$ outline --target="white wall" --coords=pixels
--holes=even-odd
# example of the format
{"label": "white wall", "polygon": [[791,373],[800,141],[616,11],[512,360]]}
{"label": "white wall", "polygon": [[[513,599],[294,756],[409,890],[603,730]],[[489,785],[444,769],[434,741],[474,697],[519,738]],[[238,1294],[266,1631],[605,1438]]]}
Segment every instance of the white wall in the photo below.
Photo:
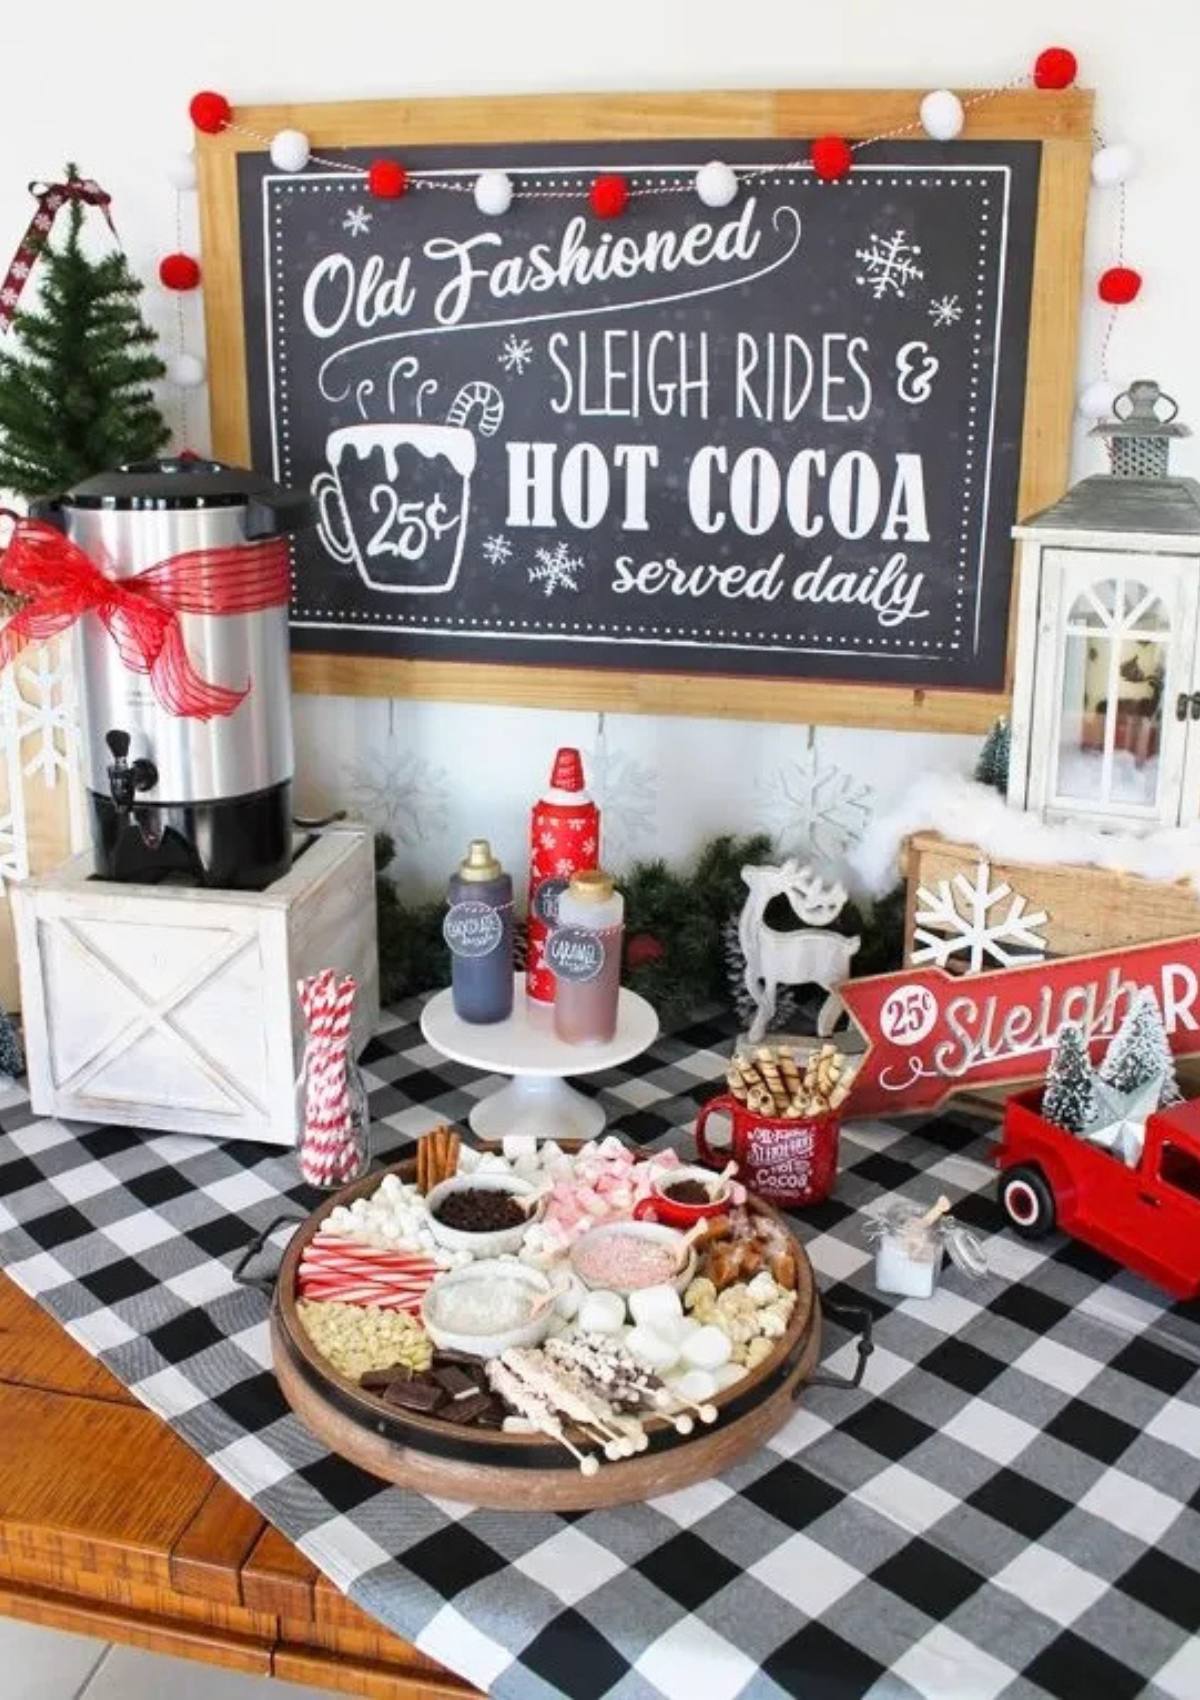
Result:
{"label": "white wall", "polygon": [[[0,105],[0,262],[6,262],[30,214],[25,181],[55,173],[69,155],[113,193],[116,222],[136,270],[152,279],[159,255],[175,245],[175,198],[160,168],[167,154],[190,145],[186,100],[199,87],[216,87],[238,102],[469,93],[742,86],[985,86],[1010,79],[1051,41],[1075,48],[1085,84],[1097,88],[1099,129],[1138,146],[1144,165],[1129,194],[1127,257],[1147,275],[1141,300],[1119,318],[1110,353],[1114,377],[1156,376],[1200,428],[1200,348],[1194,307],[1200,268],[1196,168],[1200,135],[1200,11],[1191,0],[1158,0],[1146,8],[1105,0],[1008,0],[1003,7],[964,0],[739,0],[606,0],[587,8],[569,0],[466,0],[440,6],[349,0],[334,6],[210,0],[190,11],[141,0],[60,0],[50,13],[10,0],[0,21],[4,90]],[[680,858],[711,832],[766,826],[800,848],[806,839],[806,770],[826,774],[821,796],[851,828],[927,767],[966,768],[979,740],[675,719],[610,717],[599,741],[597,716],[504,709],[305,698],[296,701],[300,802],[310,807],[348,801],[398,832],[402,884],[413,890],[438,886],[468,835],[490,832],[513,865],[521,863],[526,811],[557,742],[574,741],[596,752],[614,859],[652,850]],[[1115,202],[1096,192],[1089,236],[1089,272],[1107,262],[1115,237]],[[1090,297],[1084,307],[1081,372],[1095,372],[1104,324]],[[182,440],[205,447],[202,403],[185,421],[168,398]],[[149,309],[171,343],[174,307],[152,288]],[[1097,468],[1100,455],[1077,431],[1076,472]],[[1200,450],[1193,441],[1175,457],[1180,470],[1200,471]],[[192,347],[200,346],[198,301],[187,305]],[[184,246],[196,244],[194,208],[186,207]]]}

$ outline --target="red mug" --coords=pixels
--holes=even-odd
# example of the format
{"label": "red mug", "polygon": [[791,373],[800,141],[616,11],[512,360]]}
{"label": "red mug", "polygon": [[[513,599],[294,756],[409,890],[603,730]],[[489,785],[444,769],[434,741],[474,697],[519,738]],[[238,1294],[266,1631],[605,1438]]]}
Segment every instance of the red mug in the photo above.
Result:
{"label": "red mug", "polygon": [[650,1193],[634,1206],[633,1217],[639,1220],[652,1220],[680,1228],[689,1228],[702,1219],[726,1213],[730,1204],[731,1182],[727,1179],[716,1199],[706,1203],[690,1203],[669,1197],[669,1189],[684,1180],[695,1180],[706,1186],[711,1185],[712,1177],[707,1171],[698,1167],[679,1167],[666,1172],[654,1184]]}
{"label": "red mug", "polygon": [[[728,1094],[721,1094],[704,1104],[696,1121],[695,1138],[702,1163],[718,1169],[732,1156],[738,1166],[738,1177],[749,1189],[770,1202],[790,1208],[816,1204],[828,1196],[836,1179],[840,1118],[835,1111],[812,1117],[789,1118],[763,1115],[750,1111],[746,1104]],[[732,1128],[730,1147],[713,1149],[705,1135],[706,1122],[714,1111],[729,1116]]]}

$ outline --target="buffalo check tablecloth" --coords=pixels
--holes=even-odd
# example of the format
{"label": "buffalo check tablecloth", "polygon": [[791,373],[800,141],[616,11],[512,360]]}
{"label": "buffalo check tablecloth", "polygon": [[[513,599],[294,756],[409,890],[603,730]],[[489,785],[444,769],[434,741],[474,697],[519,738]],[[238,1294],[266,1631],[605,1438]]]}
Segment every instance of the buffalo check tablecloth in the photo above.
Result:
{"label": "buffalo check tablecloth", "polygon": [[[999,1228],[985,1125],[951,1114],[909,1128],[864,1122],[844,1130],[837,1196],[797,1220],[821,1283],[835,1298],[867,1300],[876,1315],[876,1344],[862,1391],[812,1388],[776,1439],[723,1477],[643,1504],[570,1516],[481,1511],[388,1488],[324,1450],[286,1409],[271,1373],[264,1298],[231,1279],[239,1254],[282,1209],[313,1205],[291,1155],[265,1147],[36,1119],[16,1087],[0,1098],[0,1265],[362,1606],[445,1665],[497,1696],[701,1700],[923,1695],[968,1700],[1048,1695],[1074,1700],[1200,1694],[1200,1307],[1177,1304],[1064,1237],[1028,1246]],[[942,1190],[987,1244],[992,1273],[976,1283],[949,1269],[934,1300],[893,1302],[874,1294],[861,1212],[894,1194],[930,1202]],[[637,1062],[594,1078],[615,1130],[642,1147],[688,1140],[695,1109],[721,1077],[733,1030],[716,1020],[662,1038]],[[464,1120],[475,1098],[496,1083],[442,1059],[421,1040],[415,1003],[392,1012],[364,1057],[379,1156],[401,1155],[416,1134],[444,1119]],[[827,1365],[850,1369],[853,1345],[830,1329]]]}

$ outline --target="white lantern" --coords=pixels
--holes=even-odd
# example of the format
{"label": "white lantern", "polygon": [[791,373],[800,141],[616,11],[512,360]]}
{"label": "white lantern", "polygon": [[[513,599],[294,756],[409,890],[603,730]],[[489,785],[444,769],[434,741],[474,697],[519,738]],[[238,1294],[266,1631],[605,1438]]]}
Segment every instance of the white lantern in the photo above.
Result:
{"label": "white lantern", "polygon": [[1115,399],[1113,419],[1100,422],[1092,433],[1108,440],[1112,472],[1083,479],[1053,505],[1017,526],[1020,578],[1008,791],[1008,802],[1040,817],[1135,834],[1200,819],[1200,482],[1168,475],[1170,441],[1189,432],[1175,421],[1176,404],[1150,380],[1140,380]]}

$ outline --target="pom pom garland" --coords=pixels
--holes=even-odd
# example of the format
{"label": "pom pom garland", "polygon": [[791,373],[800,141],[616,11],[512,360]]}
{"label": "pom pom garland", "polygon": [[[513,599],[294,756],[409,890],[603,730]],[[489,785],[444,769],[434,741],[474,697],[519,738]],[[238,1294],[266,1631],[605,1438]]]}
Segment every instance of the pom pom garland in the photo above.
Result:
{"label": "pom pom garland", "polygon": [[189,151],[173,155],[167,162],[166,175],[169,182],[177,191],[186,192],[196,189],[197,177],[194,155]]}
{"label": "pom pom garland", "polygon": [[166,290],[184,292],[195,288],[200,284],[201,273],[198,261],[190,255],[180,252],[175,252],[165,256],[159,264],[159,278],[162,285]]}
{"label": "pom pom garland", "polygon": [[1125,183],[1136,168],[1137,159],[1133,148],[1125,144],[1112,144],[1101,148],[1093,156],[1091,170],[1093,183],[1099,187],[1111,187]]}
{"label": "pom pom garland", "polygon": [[1075,80],[1078,70],[1077,58],[1072,51],[1059,45],[1045,48],[1037,57],[1034,67],[1034,81],[1037,88],[1044,90],[1062,90],[1068,88]]}
{"label": "pom pom garland", "polygon": [[168,361],[167,377],[170,382],[180,388],[196,388],[204,383],[206,372],[205,363],[199,356],[186,352],[180,352]]}
{"label": "pom pom garland", "polygon": [[371,163],[368,173],[368,188],[370,193],[377,198],[389,199],[398,198],[404,195],[408,187],[408,175],[405,169],[399,162],[386,158],[380,158]]}
{"label": "pom pom garland", "polygon": [[311,149],[308,137],[301,131],[294,129],[282,129],[272,138],[269,151],[272,164],[280,171],[291,173],[302,171],[309,161]]}
{"label": "pom pom garland", "polygon": [[920,103],[919,114],[922,127],[930,138],[939,141],[949,141],[959,136],[964,128],[965,115],[962,103],[954,93],[947,89],[938,89],[926,94]]}
{"label": "pom pom garland", "polygon": [[847,175],[851,168],[853,156],[849,143],[842,137],[829,135],[816,138],[810,146],[810,159],[817,177],[823,181],[835,181]]}
{"label": "pom pom garland", "polygon": [[514,193],[512,180],[503,170],[489,169],[480,173],[474,185],[474,198],[477,209],[486,216],[495,217],[504,215],[510,208]]}
{"label": "pom pom garland", "polygon": [[602,174],[594,179],[589,190],[589,199],[592,210],[596,217],[606,219],[618,217],[625,211],[629,197],[629,189],[625,178],[618,174]]}
{"label": "pom pom garland", "polygon": [[200,91],[192,97],[189,107],[189,114],[195,128],[206,134],[216,134],[223,130],[232,118],[232,108],[224,95],[214,91]]}
{"label": "pom pom garland", "polygon": [[727,206],[735,199],[738,192],[738,183],[736,172],[722,161],[712,160],[696,171],[695,188],[700,201],[707,207],[717,209]]}
{"label": "pom pom garland", "polygon": [[1119,265],[1105,269],[1098,281],[1098,293],[1101,300],[1111,306],[1126,305],[1135,300],[1140,291],[1142,283],[1141,274],[1131,267]]}
{"label": "pom pom garland", "polygon": [[1080,393],[1078,400],[1078,411],[1083,417],[1094,420],[1111,417],[1114,400],[1125,386],[1114,380],[1102,378],[1089,382]]}

